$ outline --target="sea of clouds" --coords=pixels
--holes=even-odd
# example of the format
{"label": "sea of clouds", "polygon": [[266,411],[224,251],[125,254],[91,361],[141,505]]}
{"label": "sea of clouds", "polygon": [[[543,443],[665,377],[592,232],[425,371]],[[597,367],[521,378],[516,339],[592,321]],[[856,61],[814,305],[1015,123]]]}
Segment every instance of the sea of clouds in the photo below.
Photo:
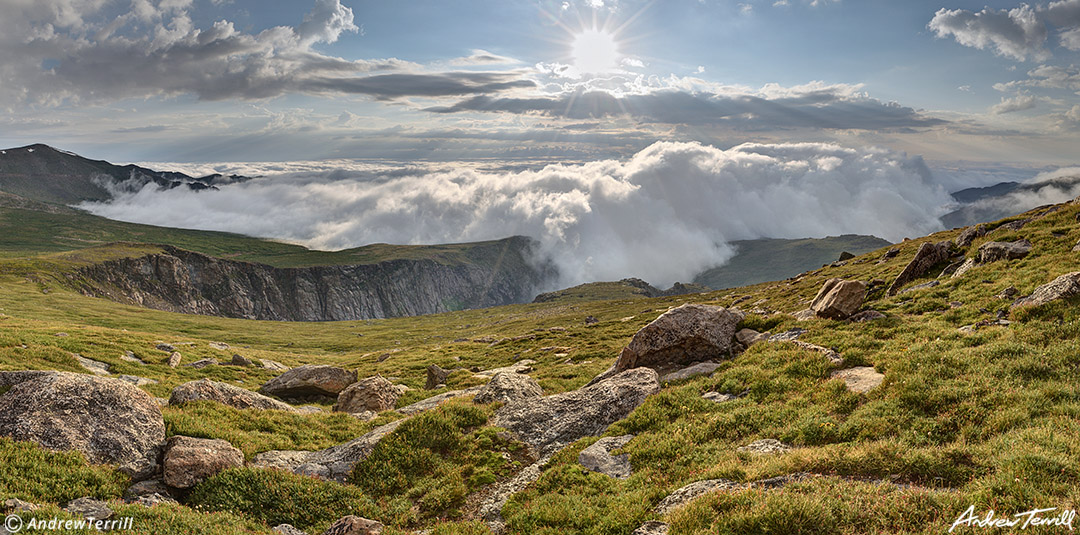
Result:
{"label": "sea of clouds", "polygon": [[457,166],[430,167],[375,165],[323,170],[309,164],[281,167],[282,172],[222,187],[217,191],[161,190],[151,186],[136,192],[120,193],[112,202],[84,204],[80,207],[108,218],[163,226],[228,231],[298,243],[317,249],[334,250],[374,243],[425,244],[476,241],[524,234],[539,241],[542,255],[559,266],[561,286],[634,276],[661,286],[690,279],[704,270],[721,264],[735,254],[729,242],[740,239],[821,237],[847,233],[870,234],[894,241],[939,230],[938,219],[951,199],[920,158],[881,148],[849,148],[825,143],[745,144],[725,150],[697,143],[656,142],[628,159],[512,170]]}

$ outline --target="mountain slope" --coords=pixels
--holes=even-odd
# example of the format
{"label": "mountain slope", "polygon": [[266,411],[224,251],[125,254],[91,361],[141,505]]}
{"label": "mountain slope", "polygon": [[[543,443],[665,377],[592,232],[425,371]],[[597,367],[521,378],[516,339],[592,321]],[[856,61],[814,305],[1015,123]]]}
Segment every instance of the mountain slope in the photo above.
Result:
{"label": "mountain slope", "polygon": [[835,261],[843,251],[858,255],[889,245],[887,241],[873,236],[853,235],[842,235],[837,237],[797,239],[772,239],[768,238],[731,242],[737,251],[735,256],[725,265],[707,270],[696,277],[693,282],[715,289],[732,288],[773,280],[781,280]]}

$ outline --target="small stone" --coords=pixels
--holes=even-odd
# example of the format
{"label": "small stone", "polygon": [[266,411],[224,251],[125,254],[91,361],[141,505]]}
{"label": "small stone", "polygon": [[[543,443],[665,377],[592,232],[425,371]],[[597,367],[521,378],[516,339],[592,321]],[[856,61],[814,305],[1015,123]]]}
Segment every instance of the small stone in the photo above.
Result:
{"label": "small stone", "polygon": [[437,388],[441,384],[445,384],[447,379],[451,373],[451,370],[444,369],[434,363],[428,366],[426,371],[427,377],[425,389],[430,390]]}
{"label": "small stone", "polygon": [[156,349],[165,352],[172,352],[176,351],[175,347],[170,344],[162,342],[156,345]]}
{"label": "small stone", "polygon": [[670,526],[664,522],[656,521],[647,521],[637,528],[631,535],[668,535]]}
{"label": "small stone", "polygon": [[271,531],[284,535],[307,535],[307,533],[296,528],[289,524],[281,524],[272,528]]}
{"label": "small stone", "polygon": [[230,346],[226,343],[220,342],[209,342],[209,347],[214,349],[221,350],[229,350]]}
{"label": "small stone", "polygon": [[876,310],[865,310],[849,317],[848,320],[852,322],[858,323],[878,320],[886,318],[886,315]]}
{"label": "small stone", "polygon": [[69,335],[68,333],[64,332],[59,332],[54,334],[54,336],[59,337],[68,337]]}
{"label": "small stone", "polygon": [[919,284],[905,289],[900,292],[902,294],[917,291],[933,288],[941,284],[938,280],[932,280],[925,283]]}
{"label": "small stone", "polygon": [[11,498],[4,501],[4,511],[10,513],[31,512],[36,510],[41,506],[15,498]]}
{"label": "small stone", "polygon": [[120,359],[124,361],[133,363],[141,365],[146,365],[146,363],[137,357],[134,353],[130,351],[126,351],[123,355],[120,356]]}
{"label": "small stone", "polygon": [[149,508],[166,504],[178,504],[179,502],[170,496],[158,493],[151,493],[153,494],[142,495],[135,498],[129,503]]}
{"label": "small stone", "polygon": [[797,327],[783,332],[768,336],[765,340],[769,342],[788,341],[796,340],[800,336],[806,332],[806,329],[798,328]]}
{"label": "small stone", "polygon": [[201,369],[210,366],[215,366],[219,364],[219,360],[212,358],[205,358],[207,359],[202,359],[185,366],[190,367],[197,369]]}
{"label": "small stone", "polygon": [[352,515],[350,515],[340,519],[328,528],[322,535],[380,535],[383,529],[383,525],[376,521]]}
{"label": "small stone", "polygon": [[590,325],[598,323],[600,321],[595,317],[590,315],[585,318],[584,322],[586,325]]}
{"label": "small stone", "polygon": [[884,378],[883,374],[876,372],[874,368],[870,366],[864,366],[832,371],[830,378],[843,380],[848,389],[857,393],[866,393],[880,386]]}
{"label": "small stone", "polygon": [[174,368],[180,365],[182,359],[181,352],[173,351],[168,359],[168,366]]}
{"label": "small stone", "polygon": [[783,453],[791,450],[791,447],[786,445],[775,439],[761,439],[744,446],[738,447],[736,451],[762,455],[778,453]]}
{"label": "small stone", "polygon": [[116,378],[132,384],[136,386],[142,386],[152,384],[157,384],[160,382],[153,379],[132,375],[117,375]]}
{"label": "small stone", "polygon": [[87,497],[83,497],[70,501],[64,508],[65,511],[88,519],[101,520],[105,520],[111,518],[115,512],[105,502]]}
{"label": "small stone", "polygon": [[259,359],[262,368],[273,371],[279,371],[284,372],[289,370],[290,368],[278,362],[272,360],[264,359]]}
{"label": "small stone", "polygon": [[816,312],[811,309],[806,309],[793,313],[792,316],[798,321],[806,321],[814,319],[818,317]]}
{"label": "small stone", "polygon": [[999,299],[1006,300],[1013,299],[1020,292],[1014,286],[1010,286],[997,294],[995,297]]}
{"label": "small stone", "polygon": [[237,366],[246,367],[250,367],[254,365],[253,361],[239,354],[234,354],[230,362],[230,365]]}
{"label": "small stone", "polygon": [[662,500],[657,506],[655,510],[657,514],[664,515],[690,502],[697,498],[713,492],[724,490],[731,490],[740,488],[740,485],[732,481],[721,479],[716,479],[712,480],[702,480],[691,483],[675,491]]}
{"label": "small stone", "polygon": [[752,329],[745,328],[736,332],[735,336],[737,341],[744,346],[748,348],[758,342],[765,340],[769,337],[769,333],[761,333]]}
{"label": "small stone", "polygon": [[128,487],[123,496],[126,501],[132,501],[141,496],[155,494],[160,494],[166,496],[170,496],[170,490],[161,479],[150,479],[143,481],[137,482]]}
{"label": "small stone", "polygon": [[110,375],[109,370],[110,366],[105,363],[86,358],[76,353],[72,353],[72,355],[83,368],[96,375],[103,376]]}
{"label": "small stone", "polygon": [[702,396],[704,399],[712,401],[716,403],[721,403],[736,400],[737,396],[712,391],[703,394]]}

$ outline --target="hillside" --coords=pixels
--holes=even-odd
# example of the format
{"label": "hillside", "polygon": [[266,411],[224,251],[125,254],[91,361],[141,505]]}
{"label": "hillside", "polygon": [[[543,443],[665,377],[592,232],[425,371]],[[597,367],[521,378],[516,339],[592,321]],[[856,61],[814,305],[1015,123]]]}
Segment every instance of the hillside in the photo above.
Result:
{"label": "hillside", "polygon": [[842,251],[858,255],[886,246],[890,243],[874,236],[852,235],[841,235],[836,237],[797,239],[773,239],[767,238],[732,242],[737,254],[725,265],[707,270],[696,277],[692,282],[716,289],[734,288],[774,280],[781,280],[837,261]]}
{"label": "hillside", "polygon": [[[335,365],[409,387],[373,420],[330,410],[335,399],[287,400],[306,411],[239,409],[209,400],[163,405],[163,435],[221,439],[238,450],[249,466],[225,470],[184,491],[149,482],[167,503],[146,508],[129,493],[132,478],[112,465],[90,465],[79,453],[51,452],[31,443],[0,438],[0,496],[42,505],[25,518],[72,518],[59,507],[82,495],[107,501],[117,515],[134,517],[133,533],[264,533],[283,522],[315,535],[348,513],[385,523],[384,533],[482,534],[500,525],[505,533],[661,533],[680,535],[712,533],[944,533],[969,507],[979,516],[992,509],[1003,518],[1036,507],[1078,508],[1080,501],[1080,306],[1075,297],[1036,306],[1010,306],[1060,275],[1075,271],[1080,205],[1066,204],[991,223],[987,231],[890,295],[883,291],[925,245],[956,239],[960,231],[946,231],[874,251],[785,281],[684,296],[528,304],[406,318],[326,323],[281,323],[160,312],[84,296],[62,284],[62,257],[29,253],[0,261],[0,370],[59,370],[86,374],[88,365],[110,375],[148,378],[137,389],[163,399],[185,382],[209,379],[252,391],[283,372],[266,363]],[[507,367],[528,373],[548,396],[562,393],[577,413],[593,415],[604,396],[635,393],[634,385],[581,387],[610,366],[636,333],[671,307],[685,303],[755,308],[737,326],[786,336],[753,344],[734,356],[721,355],[705,374],[663,382],[657,393],[641,398],[616,397],[601,406],[629,413],[608,427],[590,427],[540,466],[536,436],[562,426],[571,413],[539,420],[533,432],[519,426],[513,417],[544,406],[543,397],[503,404],[474,402],[471,395],[492,376],[481,371]],[[871,287],[863,308],[885,315],[865,322],[796,317],[830,278],[864,281]],[[1023,240],[1032,244],[1024,256],[979,264],[958,276],[934,277],[958,257],[983,258],[984,244]],[[605,452],[627,455],[629,477],[613,477],[583,467],[580,454],[599,443],[593,433],[609,438]],[[31,376],[0,372],[0,420],[23,396],[49,396]],[[344,483],[293,473],[332,474],[317,459],[360,451]],[[846,370],[881,372],[876,388],[854,391],[837,377],[830,347]],[[431,364],[449,371],[441,389],[426,390]],[[434,408],[412,405],[441,392],[460,397]],[[297,453],[316,463],[293,469],[286,458]],[[284,469],[257,468],[270,451]],[[500,490],[508,500],[492,512],[484,508]],[[123,414],[110,413],[109,428],[123,428]],[[503,434],[498,424],[513,425],[521,434]],[[171,368],[172,349],[182,355],[181,365]],[[686,500],[664,500],[681,489]]]}

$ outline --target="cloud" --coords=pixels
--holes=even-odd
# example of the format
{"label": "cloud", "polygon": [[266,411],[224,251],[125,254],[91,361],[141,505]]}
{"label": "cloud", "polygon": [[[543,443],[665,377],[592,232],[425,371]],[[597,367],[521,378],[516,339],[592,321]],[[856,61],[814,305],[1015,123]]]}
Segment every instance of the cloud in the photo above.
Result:
{"label": "cloud", "polygon": [[849,233],[872,234],[894,240],[937,230],[940,208],[950,201],[946,192],[933,179],[921,159],[879,148],[846,148],[832,144],[745,144],[725,150],[696,143],[661,142],[651,145],[629,158],[501,172],[464,167],[377,167],[311,171],[266,177],[197,194],[180,188],[164,191],[148,188],[106,204],[87,204],[82,207],[109,218],[176,227],[224,230],[297,242],[321,249],[341,249],[371,243],[442,243],[492,239],[517,234],[532,236],[541,242],[544,255],[559,265],[563,285],[638,276],[660,286],[686,280],[732,256],[728,241],[766,236],[791,238]]}
{"label": "cloud", "polygon": [[1080,91],[1080,67],[1073,65],[1068,67],[1049,65],[1042,65],[1027,72],[1028,79],[995,84],[993,88],[999,91],[1006,92],[1026,87],[1048,89],[1063,89],[1075,91]]}
{"label": "cloud", "polygon": [[516,64],[520,63],[518,60],[497,54],[481,49],[474,49],[469,56],[455,58],[449,61],[449,65],[460,66],[490,65],[503,64]]}
{"label": "cloud", "polygon": [[[55,0],[19,1],[0,18],[0,76],[0,105],[22,103],[51,106],[67,102],[107,102],[121,99],[192,94],[203,100],[262,99],[293,93],[369,95],[381,100],[411,96],[453,96],[485,94],[510,88],[531,87],[532,83],[510,73],[443,72],[418,74],[418,65],[396,59],[348,60],[319,52],[316,45],[336,42],[344,32],[359,32],[352,10],[337,0],[315,0],[312,8],[295,27],[277,26],[254,33],[239,31],[231,21],[220,20],[205,28],[196,28],[189,13],[191,0],[161,1],[133,0],[131,10],[106,23],[103,1]],[[506,60],[489,54],[476,54],[473,61]]]}
{"label": "cloud", "polygon": [[943,8],[938,10],[928,26],[940,38],[953,37],[959,44],[980,49],[991,49],[999,55],[1022,61],[1030,57],[1043,61],[1049,57],[1049,52],[1042,47],[1047,39],[1047,29],[1037,15],[1035,10],[1025,3],[1019,7],[1008,10],[998,10],[987,7],[978,12],[958,9],[952,10]]}
{"label": "cloud", "polygon": [[1037,104],[1037,100],[1034,96],[1021,94],[1011,98],[1002,97],[1001,102],[992,106],[990,109],[991,113],[997,115],[1026,110],[1035,108]]}
{"label": "cloud", "polygon": [[579,120],[623,116],[644,122],[691,125],[724,125],[736,128],[754,129],[789,128],[864,129],[869,130],[929,127],[945,123],[941,120],[924,116],[911,108],[876,100],[858,92],[859,86],[813,83],[803,86],[787,88],[772,84],[755,91],[748,88],[718,87],[703,90],[692,83],[677,80],[658,87],[637,87],[634,94],[595,88],[595,81],[569,86],[569,90],[558,94],[529,97],[509,97],[475,96],[448,106],[428,107],[427,111],[442,114],[469,112],[501,112],[519,114],[530,114]]}

